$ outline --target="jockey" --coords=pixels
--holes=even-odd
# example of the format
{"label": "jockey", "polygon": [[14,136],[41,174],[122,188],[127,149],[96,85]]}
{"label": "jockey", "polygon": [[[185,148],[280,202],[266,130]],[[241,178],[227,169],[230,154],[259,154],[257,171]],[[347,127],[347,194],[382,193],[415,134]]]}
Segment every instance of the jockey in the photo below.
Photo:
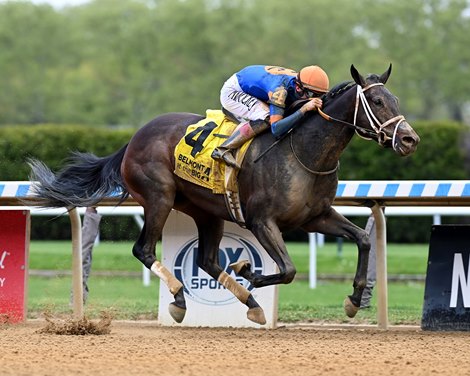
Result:
{"label": "jockey", "polygon": [[[306,112],[321,108],[322,104],[321,96],[329,90],[329,79],[323,69],[315,65],[304,67],[298,73],[290,69],[274,66],[255,65],[246,67],[233,75],[225,82],[221,90],[220,99],[224,112],[240,122],[233,134],[221,145],[214,150],[211,157],[217,160],[222,160],[228,165],[237,169],[241,168],[236,162],[232,153],[250,139],[270,127],[274,136],[278,138],[290,130],[299,119],[303,117]],[[289,116],[284,118],[285,109],[298,99],[311,99],[297,111]]]}

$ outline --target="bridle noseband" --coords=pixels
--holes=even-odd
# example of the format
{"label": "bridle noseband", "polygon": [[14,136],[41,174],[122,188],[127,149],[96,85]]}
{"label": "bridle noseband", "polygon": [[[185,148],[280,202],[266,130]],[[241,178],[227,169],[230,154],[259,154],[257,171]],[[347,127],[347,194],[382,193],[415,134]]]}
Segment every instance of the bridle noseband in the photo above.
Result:
{"label": "bridle noseband", "polygon": [[[401,123],[405,121],[405,117],[401,115],[396,116],[382,123],[377,118],[374,114],[365,96],[364,92],[375,86],[383,86],[383,83],[373,83],[363,88],[361,85],[357,85],[355,109],[354,114],[354,121],[351,123],[338,119],[332,117],[326,114],[320,109],[318,109],[319,114],[328,121],[332,121],[347,125],[355,129],[357,135],[362,138],[369,140],[376,139],[379,145],[383,146],[388,140],[392,139],[392,147],[396,152],[396,134]],[[370,126],[373,130],[356,125],[357,117],[360,104],[362,104]],[[396,121],[397,122],[394,129],[393,136],[389,137],[384,131],[384,128]]]}

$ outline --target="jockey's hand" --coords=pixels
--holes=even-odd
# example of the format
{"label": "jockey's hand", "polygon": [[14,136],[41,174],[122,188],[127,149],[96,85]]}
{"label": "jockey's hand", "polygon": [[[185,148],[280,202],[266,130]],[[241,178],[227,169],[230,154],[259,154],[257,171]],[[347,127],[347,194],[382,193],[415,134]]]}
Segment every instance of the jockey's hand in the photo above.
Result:
{"label": "jockey's hand", "polygon": [[322,100],[319,98],[311,98],[309,101],[300,108],[300,111],[305,114],[306,112],[310,111],[315,110],[322,107]]}

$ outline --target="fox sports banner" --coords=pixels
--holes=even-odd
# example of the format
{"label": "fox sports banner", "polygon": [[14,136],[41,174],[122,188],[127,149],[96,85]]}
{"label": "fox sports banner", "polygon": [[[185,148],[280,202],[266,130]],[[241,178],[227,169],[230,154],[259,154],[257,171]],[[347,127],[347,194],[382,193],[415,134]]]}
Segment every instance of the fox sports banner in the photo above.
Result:
{"label": "fox sports banner", "polygon": [[[187,309],[186,316],[181,324],[176,324],[168,312],[168,305],[175,300],[164,283],[160,283],[159,298],[158,320],[163,325],[204,326],[211,327],[261,327],[247,319],[246,314],[248,308],[223,286],[197,266],[196,260],[198,248],[197,229],[192,219],[183,213],[172,211],[163,230],[162,243],[162,264],[184,284]],[[219,247],[219,260],[222,267],[227,273],[251,292],[264,311],[267,322],[264,328],[272,328],[276,326],[277,316],[278,286],[270,286],[257,289],[252,287],[249,282],[235,274],[229,266],[233,262],[245,259],[249,261],[254,271],[265,275],[277,273],[277,266],[250,232],[231,222],[226,222],[224,236]]]}

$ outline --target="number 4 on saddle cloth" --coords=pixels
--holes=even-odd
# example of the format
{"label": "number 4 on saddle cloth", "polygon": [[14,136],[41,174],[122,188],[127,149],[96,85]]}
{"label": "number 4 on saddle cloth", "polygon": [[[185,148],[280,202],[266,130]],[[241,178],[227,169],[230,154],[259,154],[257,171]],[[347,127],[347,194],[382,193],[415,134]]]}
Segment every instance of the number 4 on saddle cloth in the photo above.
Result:
{"label": "number 4 on saddle cloth", "polygon": [[[206,110],[206,118],[193,125],[188,126],[185,135],[177,145],[174,152],[175,158],[175,174],[183,179],[212,190],[214,194],[225,194],[226,203],[233,220],[244,227],[244,220],[240,209],[238,191],[238,185],[236,179],[237,171],[221,162],[214,160],[211,156],[213,150],[225,141],[233,132],[238,125],[225,116],[223,112],[219,110]],[[238,150],[235,156],[237,162],[240,166],[252,140],[251,138]]]}

